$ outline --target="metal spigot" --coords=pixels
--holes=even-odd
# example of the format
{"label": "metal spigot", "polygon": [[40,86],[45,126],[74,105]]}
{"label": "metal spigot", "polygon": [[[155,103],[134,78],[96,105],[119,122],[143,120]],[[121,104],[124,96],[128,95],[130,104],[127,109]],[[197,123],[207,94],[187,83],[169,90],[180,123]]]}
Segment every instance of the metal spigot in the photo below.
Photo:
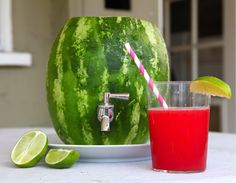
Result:
{"label": "metal spigot", "polygon": [[101,131],[110,131],[110,122],[113,120],[114,116],[114,105],[109,104],[109,99],[112,98],[127,100],[128,100],[129,96],[129,94],[128,93],[120,94],[114,94],[107,92],[104,95],[104,104],[99,105],[98,108],[98,119],[101,123]]}

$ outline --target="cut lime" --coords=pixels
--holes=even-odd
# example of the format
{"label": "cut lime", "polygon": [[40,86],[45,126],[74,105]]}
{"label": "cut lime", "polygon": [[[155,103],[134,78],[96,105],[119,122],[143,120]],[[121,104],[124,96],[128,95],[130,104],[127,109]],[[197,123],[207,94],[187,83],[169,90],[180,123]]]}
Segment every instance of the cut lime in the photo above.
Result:
{"label": "cut lime", "polygon": [[66,168],[70,167],[77,161],[80,156],[79,152],[73,151],[75,150],[59,149],[50,149],[50,150],[47,154],[45,158],[45,162],[51,167],[56,168]]}
{"label": "cut lime", "polygon": [[19,166],[20,167],[31,167],[37,164],[37,163],[47,151],[48,141],[47,135],[40,131],[29,131],[20,138],[13,149],[11,155],[11,159],[15,165]]}
{"label": "cut lime", "polygon": [[200,93],[205,94],[222,97],[229,98],[227,99],[231,98],[232,93],[231,92],[230,86],[226,83],[218,78],[210,76],[202,76],[204,77],[200,77],[194,80],[190,83],[190,91],[196,93]]}

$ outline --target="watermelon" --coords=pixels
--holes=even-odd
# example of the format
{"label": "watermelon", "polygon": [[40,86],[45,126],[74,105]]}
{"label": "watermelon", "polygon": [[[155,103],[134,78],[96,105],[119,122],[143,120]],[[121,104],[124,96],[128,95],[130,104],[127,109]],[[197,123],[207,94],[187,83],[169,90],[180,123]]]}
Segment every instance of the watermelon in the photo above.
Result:
{"label": "watermelon", "polygon": [[[46,86],[49,112],[55,129],[58,135],[63,142],[67,144],[101,145],[116,144],[138,144],[145,143],[148,139],[147,105],[146,92],[146,82],[126,50],[123,44],[129,42],[153,80],[169,80],[169,64],[167,50],[161,34],[156,26],[150,22],[130,17],[73,17],[67,21],[58,35],[52,47],[48,64],[47,73],[47,82]],[[101,131],[101,125],[97,118],[97,106],[103,103],[103,97],[105,92],[116,93],[130,93],[129,100],[110,99],[110,103],[114,105],[114,112],[115,116],[110,125],[110,131],[106,132]]]}

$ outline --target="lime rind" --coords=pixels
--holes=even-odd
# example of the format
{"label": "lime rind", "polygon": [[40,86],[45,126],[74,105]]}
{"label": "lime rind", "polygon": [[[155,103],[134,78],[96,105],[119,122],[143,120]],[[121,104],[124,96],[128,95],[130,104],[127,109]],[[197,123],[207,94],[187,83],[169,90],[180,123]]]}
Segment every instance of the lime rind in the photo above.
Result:
{"label": "lime rind", "polygon": [[198,93],[211,95],[215,96],[224,97],[230,99],[232,95],[230,86],[226,83],[218,78],[211,76],[202,76],[204,77],[200,77],[191,82],[190,87],[190,92],[193,92]]}
{"label": "lime rind", "polygon": [[31,131],[26,133],[18,140],[11,153],[11,159],[14,164],[19,167],[24,167],[26,168],[34,166],[38,163],[45,154],[47,150],[48,142],[48,140],[47,135],[40,131]]}

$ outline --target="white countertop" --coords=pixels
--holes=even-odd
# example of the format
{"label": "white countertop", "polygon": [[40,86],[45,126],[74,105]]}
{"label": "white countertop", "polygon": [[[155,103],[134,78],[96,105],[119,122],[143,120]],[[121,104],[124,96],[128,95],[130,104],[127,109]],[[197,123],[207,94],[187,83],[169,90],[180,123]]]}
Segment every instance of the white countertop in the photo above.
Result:
{"label": "white countertop", "polygon": [[84,183],[88,182],[95,183],[103,183],[118,182],[116,183],[131,182],[144,183],[148,182],[159,183],[163,182],[180,183],[186,182],[191,183],[199,182],[204,183],[236,183],[236,134],[214,133],[209,134],[208,162],[207,171],[200,173],[176,174],[155,172],[151,168],[151,162],[150,160],[135,162],[104,163],[90,163],[78,162],[72,167],[68,169],[54,169],[46,167],[42,160],[36,167],[28,168],[18,168],[14,166],[10,159],[10,153],[16,142],[20,137],[22,135],[26,132],[33,129],[39,129],[49,134],[53,132],[53,129],[49,128],[0,128],[0,182],[5,183],[13,183],[17,182],[30,183],[47,182],[60,183],[65,182],[72,183],[77,182]]}

